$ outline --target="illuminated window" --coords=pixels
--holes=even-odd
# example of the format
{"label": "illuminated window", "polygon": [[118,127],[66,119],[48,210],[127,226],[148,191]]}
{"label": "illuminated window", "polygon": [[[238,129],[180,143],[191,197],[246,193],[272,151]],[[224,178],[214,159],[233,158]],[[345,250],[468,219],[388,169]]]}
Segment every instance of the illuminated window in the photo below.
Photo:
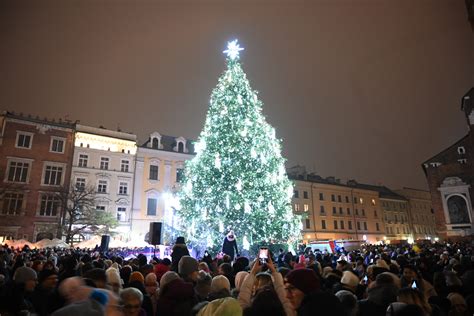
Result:
{"label": "illuminated window", "polygon": [[126,208],[124,207],[118,207],[117,210],[117,220],[121,222],[127,221],[126,220]]}
{"label": "illuminated window", "polygon": [[363,198],[359,198],[360,205],[361,203],[362,205],[364,201]]}
{"label": "illuminated window", "polygon": [[376,203],[375,199],[372,199],[371,201],[373,207],[374,205],[375,207]]}
{"label": "illuminated window", "polygon": [[294,210],[295,212],[299,212],[300,210],[300,205],[297,203],[295,203],[294,206]]}
{"label": "illuminated window", "polygon": [[309,208],[309,205],[308,204],[304,204],[304,211],[307,212],[308,212]]}

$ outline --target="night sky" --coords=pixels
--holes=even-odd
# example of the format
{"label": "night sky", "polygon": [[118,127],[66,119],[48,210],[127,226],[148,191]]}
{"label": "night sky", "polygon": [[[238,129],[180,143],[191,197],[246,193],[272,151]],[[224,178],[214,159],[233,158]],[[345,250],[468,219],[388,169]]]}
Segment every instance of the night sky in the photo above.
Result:
{"label": "night sky", "polygon": [[464,0],[418,0],[302,1],[298,0],[186,1],[4,1],[0,2],[0,109],[55,118],[78,120],[87,125],[117,128],[137,134],[141,143],[153,132],[196,139],[203,126],[211,92],[225,68],[225,57],[222,53],[228,41],[237,38],[245,49],[240,57],[253,88],[259,91],[267,119],[283,142],[283,155],[288,159],[287,166],[299,164],[322,175],[399,188],[403,186],[422,188],[428,187],[420,164],[467,134],[467,126],[460,108],[461,97],[474,85],[474,33],[468,21]]}

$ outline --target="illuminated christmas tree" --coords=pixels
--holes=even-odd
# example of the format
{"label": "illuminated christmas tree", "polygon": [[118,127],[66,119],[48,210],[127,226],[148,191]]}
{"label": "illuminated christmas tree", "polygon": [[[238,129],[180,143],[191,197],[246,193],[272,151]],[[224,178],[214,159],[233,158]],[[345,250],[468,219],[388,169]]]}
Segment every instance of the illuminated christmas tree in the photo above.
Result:
{"label": "illuminated christmas tree", "polygon": [[239,61],[239,53],[241,49],[236,40],[228,44],[227,55],[227,70],[223,73],[211,95],[210,104],[204,127],[195,146],[196,156],[185,165],[185,179],[180,196],[180,216],[185,237],[195,245],[216,250],[220,247],[227,231],[231,228],[235,232],[240,249],[249,249],[249,244],[276,243],[293,243],[300,239],[301,219],[292,213],[291,202],[293,187],[287,176],[281,151],[280,141],[275,137],[275,130],[266,122],[262,112],[262,102],[258,99],[256,91],[252,90]]}

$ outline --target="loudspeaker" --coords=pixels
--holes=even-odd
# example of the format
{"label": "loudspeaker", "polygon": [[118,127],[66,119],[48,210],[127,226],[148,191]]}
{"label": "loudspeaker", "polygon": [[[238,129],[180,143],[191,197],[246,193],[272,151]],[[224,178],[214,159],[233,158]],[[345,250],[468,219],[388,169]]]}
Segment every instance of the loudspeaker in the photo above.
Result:
{"label": "loudspeaker", "polygon": [[160,222],[151,222],[150,225],[149,236],[149,240],[148,242],[152,245],[157,245],[161,244],[162,232],[162,223]]}
{"label": "loudspeaker", "polygon": [[103,252],[107,252],[109,247],[110,240],[110,236],[108,235],[102,235],[101,240],[100,251]]}

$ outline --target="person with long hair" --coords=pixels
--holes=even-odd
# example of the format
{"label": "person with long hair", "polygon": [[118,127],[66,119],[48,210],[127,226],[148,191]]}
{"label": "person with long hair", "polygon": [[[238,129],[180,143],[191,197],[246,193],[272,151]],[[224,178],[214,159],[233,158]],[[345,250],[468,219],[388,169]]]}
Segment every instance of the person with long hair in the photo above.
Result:
{"label": "person with long hair", "polygon": [[431,315],[432,308],[431,307],[423,293],[423,292],[418,289],[410,288],[409,287],[405,287],[405,288],[400,289],[398,295],[398,302],[400,302],[411,305],[416,305],[422,308],[423,311],[425,316],[427,316]]}

